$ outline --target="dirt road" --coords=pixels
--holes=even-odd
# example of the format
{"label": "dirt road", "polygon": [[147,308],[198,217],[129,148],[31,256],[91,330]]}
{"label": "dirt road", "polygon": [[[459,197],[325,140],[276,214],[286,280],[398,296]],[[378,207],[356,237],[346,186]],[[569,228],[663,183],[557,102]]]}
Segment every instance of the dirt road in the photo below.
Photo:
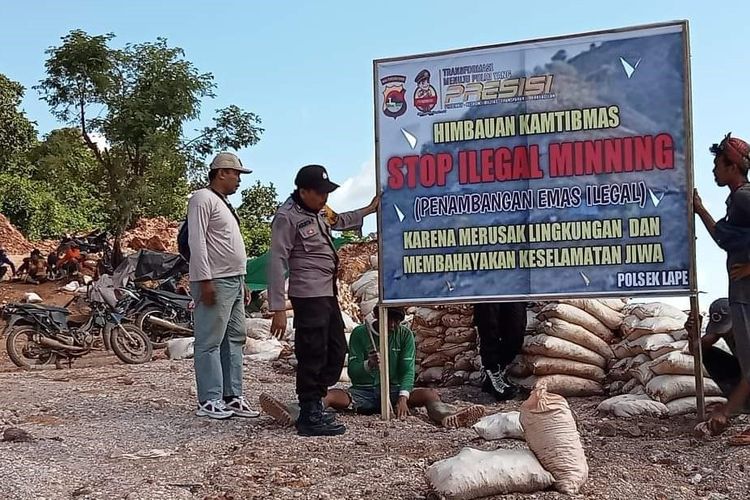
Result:
{"label": "dirt road", "polygon": [[[20,372],[8,362],[3,344],[0,350],[0,388],[4,403],[0,408],[0,433],[10,425],[30,432],[32,442],[0,442],[0,499],[80,498],[101,499],[239,499],[243,498],[412,499],[428,497],[423,471],[434,461],[453,456],[465,445],[485,449],[521,447],[524,443],[515,441],[483,442],[469,429],[448,431],[431,425],[423,414],[387,424],[375,417],[341,416],[349,430],[344,436],[332,438],[300,438],[290,430],[278,427],[270,419],[215,421],[193,417],[195,396],[192,362],[160,360],[137,366],[121,365],[115,357],[101,353],[77,361],[72,369]],[[609,420],[596,415],[598,399],[571,399],[589,461],[590,477],[582,492],[584,498],[616,500],[651,499],[750,499],[750,449],[727,447],[725,437],[702,441],[692,439],[693,418]],[[294,396],[294,377],[276,372],[269,364],[251,363],[246,370],[246,394],[255,404],[261,391],[289,400]],[[473,387],[443,389],[443,399],[462,405],[482,402],[491,412],[518,408],[520,401],[496,405]],[[56,284],[32,287],[50,303],[63,304],[71,297],[55,291]],[[0,299],[17,300],[25,286],[0,284]],[[562,499],[554,491],[505,498]],[[735,423],[728,435],[737,432],[748,420]]]}

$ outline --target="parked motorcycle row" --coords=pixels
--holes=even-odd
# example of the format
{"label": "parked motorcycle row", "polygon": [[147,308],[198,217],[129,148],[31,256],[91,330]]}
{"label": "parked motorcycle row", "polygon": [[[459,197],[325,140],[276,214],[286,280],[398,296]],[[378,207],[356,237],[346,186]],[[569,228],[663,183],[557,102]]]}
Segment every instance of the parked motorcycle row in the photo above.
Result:
{"label": "parked motorcycle row", "polygon": [[76,324],[69,319],[70,312],[69,308],[40,304],[12,303],[2,307],[2,315],[7,322],[4,332],[7,351],[10,358],[17,366],[28,369],[48,365],[55,365],[59,367],[65,362],[70,366],[75,359],[95,351],[110,350],[122,361],[129,364],[140,364],[151,360],[153,347],[148,336],[132,322],[127,321],[124,315],[104,302],[92,299],[88,293],[86,298],[76,297],[72,300],[86,300],[91,310],[91,315],[83,324]]}
{"label": "parked motorcycle row", "polygon": [[[78,294],[64,307],[41,304],[11,303],[0,308],[0,314],[7,322],[3,332],[9,357],[19,367],[28,369],[49,366],[71,365],[74,360],[95,351],[112,351],[123,363],[140,364],[151,360],[154,349],[164,348],[169,340],[178,337],[189,337],[193,335],[193,302],[191,296],[177,293],[176,286],[181,274],[176,274],[163,279],[157,288],[150,288],[141,283],[130,281],[119,287],[111,285],[111,280],[98,280],[87,286],[85,294]],[[76,301],[84,301],[92,313],[82,324],[72,321],[69,306]],[[99,251],[106,246],[106,234],[92,234],[83,241],[76,241],[80,245],[86,244]],[[103,274],[111,274],[111,252],[105,252],[104,265]]]}

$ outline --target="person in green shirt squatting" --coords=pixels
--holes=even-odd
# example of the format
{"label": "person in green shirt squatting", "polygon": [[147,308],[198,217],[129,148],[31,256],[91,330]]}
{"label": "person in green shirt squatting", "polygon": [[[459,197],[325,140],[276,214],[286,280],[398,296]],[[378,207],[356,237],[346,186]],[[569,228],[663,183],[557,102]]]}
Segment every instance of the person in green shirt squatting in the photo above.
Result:
{"label": "person in green shirt squatting", "polygon": [[[390,397],[395,415],[400,419],[408,416],[410,408],[425,407],[431,421],[446,428],[469,427],[485,415],[485,408],[480,405],[474,405],[460,410],[453,406],[441,401],[438,391],[430,388],[414,388],[415,372],[415,344],[413,332],[401,323],[406,316],[401,308],[388,308]],[[374,320],[358,326],[352,331],[348,348],[348,373],[353,385],[347,390],[330,388],[323,402],[327,409],[344,410],[351,408],[359,414],[371,415],[379,413],[381,407],[379,380],[380,357],[377,350],[379,334],[378,321]],[[286,404],[264,393],[260,395],[261,408],[283,426],[294,425],[299,414],[299,406],[293,403]],[[378,318],[377,308],[373,317]]]}

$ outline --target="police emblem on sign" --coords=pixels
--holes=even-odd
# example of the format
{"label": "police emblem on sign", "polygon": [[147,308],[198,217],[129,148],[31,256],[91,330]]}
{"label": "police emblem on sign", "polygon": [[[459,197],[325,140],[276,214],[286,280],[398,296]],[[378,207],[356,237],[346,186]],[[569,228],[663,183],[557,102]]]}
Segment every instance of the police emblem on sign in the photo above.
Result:
{"label": "police emblem on sign", "polygon": [[437,103],[437,92],[430,82],[430,72],[426,69],[419,72],[415,79],[417,86],[413,96],[414,106],[421,112],[420,115],[425,114],[429,114],[433,109]]}
{"label": "police emblem on sign", "polygon": [[381,78],[381,84],[384,85],[383,92],[383,113],[387,116],[395,119],[405,113],[407,109],[404,84],[406,81],[406,76],[393,75]]}

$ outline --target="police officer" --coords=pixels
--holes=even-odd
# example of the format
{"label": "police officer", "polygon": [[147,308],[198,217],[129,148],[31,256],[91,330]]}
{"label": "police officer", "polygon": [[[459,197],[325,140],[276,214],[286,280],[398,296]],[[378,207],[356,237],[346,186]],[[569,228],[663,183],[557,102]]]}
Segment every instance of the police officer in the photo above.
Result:
{"label": "police officer", "polygon": [[337,299],[336,279],[338,268],[338,259],[330,229],[347,230],[361,227],[363,218],[377,210],[379,200],[376,196],[368,206],[351,212],[337,214],[325,211],[328,195],[340,186],[329,180],[325,167],[318,165],[309,165],[300,169],[295,179],[296,189],[275,214],[272,225],[269,278],[269,309],[274,312],[271,331],[279,337],[286,329],[285,296],[285,271],[289,273],[288,295],[294,309],[295,351],[297,362],[296,390],[300,405],[300,415],[296,423],[298,434],[308,436],[344,434],[345,426],[335,422],[334,416],[323,412],[322,398],[326,395],[327,389],[339,380],[347,350],[343,322]]}

